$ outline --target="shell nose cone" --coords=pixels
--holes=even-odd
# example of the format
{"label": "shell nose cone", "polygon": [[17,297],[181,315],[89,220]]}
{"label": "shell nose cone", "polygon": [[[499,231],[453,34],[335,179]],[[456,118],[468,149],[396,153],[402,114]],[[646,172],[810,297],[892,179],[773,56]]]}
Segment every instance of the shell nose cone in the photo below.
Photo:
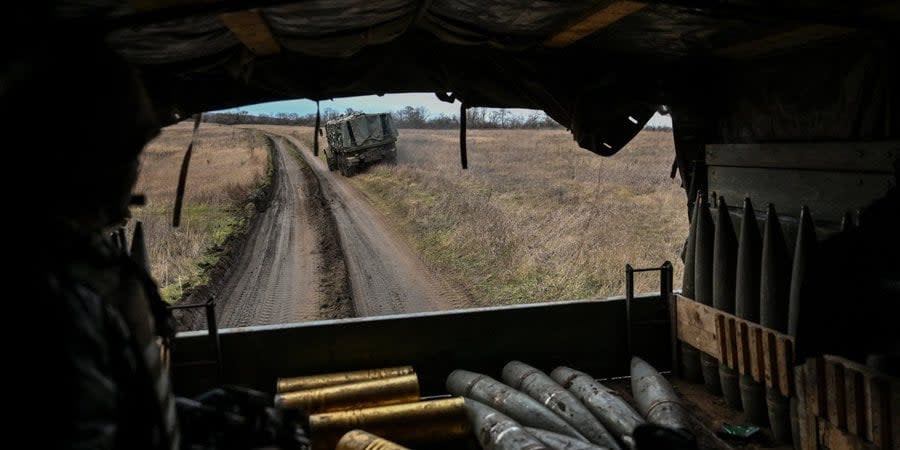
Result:
{"label": "shell nose cone", "polygon": [[480,375],[466,370],[453,370],[447,378],[446,383],[446,387],[449,392],[454,395],[465,395],[467,390],[476,380]]}
{"label": "shell nose cone", "polygon": [[524,378],[531,372],[535,372],[536,369],[519,361],[511,361],[505,365],[502,370],[502,378],[512,387],[517,389],[521,388]]}
{"label": "shell nose cone", "polygon": [[550,375],[555,381],[564,387],[568,389],[571,384],[571,380],[576,374],[574,369],[564,366],[560,366],[553,370]]}
{"label": "shell nose cone", "polygon": [[632,357],[631,364],[631,376],[634,378],[640,378],[657,373],[657,371],[644,360],[638,357]]}

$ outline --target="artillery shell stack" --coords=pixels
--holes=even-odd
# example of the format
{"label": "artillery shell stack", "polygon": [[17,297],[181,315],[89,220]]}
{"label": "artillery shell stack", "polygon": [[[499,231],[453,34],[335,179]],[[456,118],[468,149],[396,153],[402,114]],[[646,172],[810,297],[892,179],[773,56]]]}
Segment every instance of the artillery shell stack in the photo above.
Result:
{"label": "artillery shell stack", "polygon": [[539,401],[576,429],[592,443],[612,449],[618,449],[619,445],[613,437],[585,406],[572,394],[544,373],[533,367],[517,361],[513,361],[504,366],[502,373],[504,381],[512,387],[518,389]]}
{"label": "artillery shell stack", "polygon": [[542,404],[527,395],[485,375],[463,370],[455,370],[447,378],[447,389],[451,394],[461,396],[481,402],[503,413],[523,425],[549,430],[587,441],[577,430]]}

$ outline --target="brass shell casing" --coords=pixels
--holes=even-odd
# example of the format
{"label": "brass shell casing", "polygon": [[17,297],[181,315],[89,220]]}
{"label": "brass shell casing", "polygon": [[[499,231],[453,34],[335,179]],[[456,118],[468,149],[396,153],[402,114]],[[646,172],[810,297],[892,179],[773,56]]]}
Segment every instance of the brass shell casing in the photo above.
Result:
{"label": "brass shell casing", "polygon": [[442,399],[319,414],[312,415],[309,419],[313,449],[317,450],[332,449],[342,436],[350,430],[362,429],[387,439],[404,444],[444,441],[468,437],[471,429],[466,412],[465,403],[462,397]]}
{"label": "brass shell casing", "polygon": [[394,443],[362,430],[353,430],[343,435],[337,444],[335,450],[411,450],[406,447]]}
{"label": "brass shell casing", "polygon": [[276,406],[286,409],[302,409],[309,414],[362,408],[374,406],[413,402],[419,399],[419,387],[417,375],[411,374],[396,377],[358,382],[279,394],[275,399]]}
{"label": "brass shell casing", "polygon": [[369,380],[389,378],[399,376],[413,374],[415,370],[410,366],[403,366],[401,367],[394,367],[375,369],[333,373],[287,378],[281,378],[277,380],[276,389],[277,393],[282,393],[337,385]]}

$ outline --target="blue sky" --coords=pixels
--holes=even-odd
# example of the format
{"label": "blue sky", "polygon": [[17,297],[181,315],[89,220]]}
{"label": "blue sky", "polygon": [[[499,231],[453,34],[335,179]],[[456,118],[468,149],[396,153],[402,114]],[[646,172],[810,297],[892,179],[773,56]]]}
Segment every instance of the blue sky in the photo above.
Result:
{"label": "blue sky", "polygon": [[[459,103],[450,104],[439,100],[431,93],[405,93],[403,94],[387,94],[383,96],[366,96],[339,98],[332,100],[324,101],[320,103],[322,109],[329,108],[342,112],[349,108],[371,113],[375,112],[394,111],[409,106],[417,107],[421,106],[426,108],[432,116],[443,114],[456,115],[459,111]],[[304,99],[300,99],[257,104],[244,106],[236,109],[247,111],[252,114],[296,113],[300,115],[315,113],[315,102]],[[671,125],[671,117],[656,114],[650,121],[651,125]],[[510,111],[526,114],[532,111],[524,109],[511,109]]]}

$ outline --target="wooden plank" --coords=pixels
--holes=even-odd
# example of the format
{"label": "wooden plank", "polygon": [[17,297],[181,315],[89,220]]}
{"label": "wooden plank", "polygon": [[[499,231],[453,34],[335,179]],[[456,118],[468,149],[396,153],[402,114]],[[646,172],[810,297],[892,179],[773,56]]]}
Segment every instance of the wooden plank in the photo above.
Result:
{"label": "wooden plank", "polygon": [[715,357],[721,362],[735,369],[740,373],[751,375],[755,381],[763,383],[782,392],[788,397],[792,391],[793,340],[790,336],[739,318],[731,314],[725,313],[676,294],[675,313],[676,335],[677,339],[685,342]]}
{"label": "wooden plank", "polygon": [[[858,434],[880,448],[890,448],[897,443],[897,423],[900,418],[896,417],[899,406],[892,405],[896,400],[899,382],[895,379],[857,362],[833,355],[825,355],[823,359],[826,365],[832,365],[843,368],[845,388],[844,393],[844,399],[847,406],[847,428],[849,432],[855,427]],[[862,385],[860,390],[859,381],[853,379],[852,374],[860,374]],[[862,412],[853,417],[853,408],[859,408],[861,403]],[[857,395],[862,395],[862,402],[856,397]],[[851,387],[854,398],[849,395]],[[856,424],[851,423],[856,420]]]}
{"label": "wooden plank", "polygon": [[750,344],[751,364],[751,369],[750,374],[756,382],[763,383],[765,382],[765,369],[763,345],[763,333],[762,328],[755,326],[749,327],[750,335],[749,346]]}
{"label": "wooden plank", "polygon": [[738,354],[737,359],[738,365],[737,369],[740,374],[750,373],[751,369],[751,358],[749,341],[750,343],[750,334],[748,322],[738,321],[736,330],[737,350]]}
{"label": "wooden plank", "polygon": [[[890,385],[883,380],[873,377],[867,377],[864,382],[864,394],[865,398],[864,405],[866,417],[866,426],[865,435],[867,439],[880,448],[889,448],[892,440],[892,417],[890,393]],[[894,440],[898,437],[893,436]]]}
{"label": "wooden plank", "polygon": [[708,185],[710,190],[733,201],[751,196],[755,205],[762,207],[768,203],[773,203],[781,213],[797,214],[804,205],[808,206],[817,220],[839,222],[844,212],[863,207],[886,194],[893,186],[894,180],[892,175],[880,173],[810,171],[800,171],[780,169],[721,166],[709,166],[708,171]]}
{"label": "wooden plank", "polygon": [[826,420],[820,418],[818,422],[819,440],[823,448],[834,450],[879,450],[879,447],[867,442],[860,438],[849,433],[842,431]]}
{"label": "wooden plank", "polygon": [[827,413],[827,406],[824,393],[825,383],[824,360],[820,357],[806,359],[806,373],[805,373],[807,384],[806,391],[808,408],[811,414],[818,417],[826,417]]}
{"label": "wooden plank", "polygon": [[677,294],[670,294],[669,298],[667,299],[669,312],[670,324],[670,349],[672,357],[672,371],[677,378],[683,378],[681,367],[681,362],[680,347],[678,339],[677,301]]}
{"label": "wooden plank", "polygon": [[220,14],[220,19],[245,46],[256,55],[270,55],[279,53],[281,49],[270,29],[259,11],[255,10],[237,12]]}
{"label": "wooden plank", "polygon": [[716,50],[715,53],[720,56],[742,59],[754,58],[774,52],[787,50],[825,39],[841,36],[856,31],[852,28],[832,25],[816,24],[808,24],[806,25],[794,26],[774,31],[764,36],[749,41],[741,42]]}
{"label": "wooden plank", "polygon": [[799,431],[798,435],[800,440],[798,446],[800,450],[817,450],[816,419],[809,407],[808,396],[806,392],[807,387],[806,374],[806,364],[794,367],[795,391],[797,395],[798,408],[797,412],[797,416]]}
{"label": "wooden plank", "polygon": [[793,382],[791,377],[793,372],[793,351],[792,342],[781,336],[776,336],[776,361],[778,369],[778,388],[783,395],[787,397],[791,397],[793,392],[792,390]]}
{"label": "wooden plank", "polygon": [[729,357],[728,352],[727,332],[725,318],[723,315],[715,315],[716,325],[716,331],[718,339],[719,355],[720,355],[719,360],[721,364],[725,364],[727,365]]}
{"label": "wooden plank", "polygon": [[614,1],[612,2],[604,2],[601,6],[566,26],[563,30],[557,33],[545,41],[545,46],[557,48],[568,46],[614,23],[623,18],[644,8],[647,3],[634,1]]}
{"label": "wooden plank", "polygon": [[765,370],[765,383],[768,388],[775,389],[779,388],[779,381],[780,374],[777,353],[777,340],[775,335],[767,330],[765,330],[763,336],[763,346]]}
{"label": "wooden plank", "polygon": [[846,430],[846,405],[844,395],[845,391],[844,384],[844,366],[836,361],[825,359],[825,375],[826,393],[828,414],[827,418],[830,423],[842,430]]}
{"label": "wooden plank", "polygon": [[678,338],[700,350],[717,358],[720,358],[716,326],[716,310],[679,295],[676,305]]}
{"label": "wooden plank", "polygon": [[722,166],[818,170],[848,172],[872,172],[891,173],[893,161],[900,153],[900,141],[878,141],[871,142],[786,143],[736,144],[711,144],[706,146],[706,165],[711,166]]}
{"label": "wooden plank", "polygon": [[859,436],[866,436],[866,411],[865,404],[864,379],[863,374],[855,370],[846,369],[844,374],[845,388],[845,396],[847,408],[847,431],[852,434]]}
{"label": "wooden plank", "polygon": [[737,362],[738,354],[737,347],[738,349],[737,332],[737,321],[733,318],[723,316],[725,321],[727,364],[732,369],[737,370],[738,366]]}

